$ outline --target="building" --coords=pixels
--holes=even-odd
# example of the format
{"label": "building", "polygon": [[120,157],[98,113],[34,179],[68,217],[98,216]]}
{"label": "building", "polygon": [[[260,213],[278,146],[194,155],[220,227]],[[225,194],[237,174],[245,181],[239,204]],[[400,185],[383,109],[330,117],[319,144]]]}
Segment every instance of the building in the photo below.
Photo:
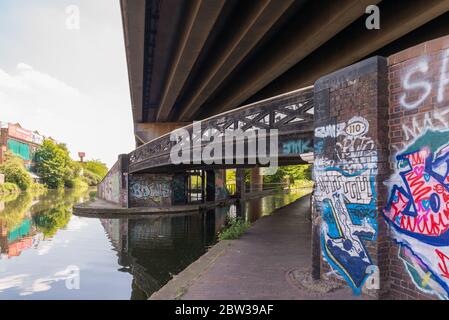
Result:
{"label": "building", "polygon": [[26,167],[31,168],[34,161],[34,155],[39,146],[44,142],[44,137],[36,131],[32,131],[24,128],[18,123],[14,124],[10,123],[0,122],[0,164],[5,161],[6,152],[9,151],[23,159]]}

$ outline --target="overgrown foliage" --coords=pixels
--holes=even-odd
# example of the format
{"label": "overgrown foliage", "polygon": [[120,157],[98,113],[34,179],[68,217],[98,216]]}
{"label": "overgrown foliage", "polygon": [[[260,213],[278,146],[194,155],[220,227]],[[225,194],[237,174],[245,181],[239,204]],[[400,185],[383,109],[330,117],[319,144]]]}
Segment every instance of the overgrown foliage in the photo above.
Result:
{"label": "overgrown foliage", "polygon": [[219,234],[218,236],[219,240],[232,240],[240,238],[246,231],[250,226],[249,222],[239,218],[229,218],[227,221],[225,226]]}
{"label": "overgrown foliage", "polygon": [[16,185],[20,190],[25,191],[30,188],[33,182],[31,177],[29,173],[26,169],[22,160],[18,157],[10,153],[7,153],[6,160],[0,167],[0,173],[3,173],[5,176],[5,182],[11,183]]}
{"label": "overgrown foliage", "polygon": [[7,182],[8,183],[0,184],[0,195],[5,195],[12,194],[20,192],[20,190],[18,186],[16,184]]}
{"label": "overgrown foliage", "polygon": [[99,178],[99,182],[105,177],[108,172],[108,168],[107,168],[106,164],[105,164],[99,160],[90,160],[83,163],[84,172],[86,173],[86,170],[89,174],[93,174]]}
{"label": "overgrown foliage", "polygon": [[292,165],[288,166],[283,166],[278,168],[276,174],[272,175],[265,175],[263,178],[265,183],[280,183],[284,181],[288,177],[289,183],[294,185],[295,181],[308,181],[312,180],[312,170],[311,165]]}

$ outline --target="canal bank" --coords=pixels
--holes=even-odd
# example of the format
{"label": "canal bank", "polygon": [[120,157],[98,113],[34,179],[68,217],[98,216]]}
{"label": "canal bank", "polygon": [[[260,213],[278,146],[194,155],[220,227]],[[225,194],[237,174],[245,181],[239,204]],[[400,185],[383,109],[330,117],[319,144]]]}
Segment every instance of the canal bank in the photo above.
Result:
{"label": "canal bank", "polygon": [[255,222],[249,230],[238,240],[221,241],[150,297],[151,300],[179,299],[193,300],[210,299],[247,299],[252,300],[267,299],[362,299],[353,295],[350,289],[341,287],[324,281],[315,282],[310,279],[311,245],[311,224],[309,219],[310,201],[310,195],[303,197],[292,203],[276,210],[273,214],[263,217]]}

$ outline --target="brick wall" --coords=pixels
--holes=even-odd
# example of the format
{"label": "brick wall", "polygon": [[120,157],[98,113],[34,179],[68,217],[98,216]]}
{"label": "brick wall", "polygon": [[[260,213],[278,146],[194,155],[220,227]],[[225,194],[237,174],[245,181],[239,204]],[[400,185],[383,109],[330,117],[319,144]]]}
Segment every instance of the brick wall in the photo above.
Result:
{"label": "brick wall", "polygon": [[124,154],[119,156],[117,161],[109,171],[102,181],[97,187],[97,194],[98,198],[120,205],[122,207],[128,207],[128,170],[129,162],[128,155]]}
{"label": "brick wall", "polygon": [[[321,268],[321,275],[348,283],[356,294],[364,292],[371,295],[377,295],[375,288],[379,287],[378,250],[377,240],[379,223],[377,213],[382,200],[379,196],[381,189],[380,181],[386,173],[387,167],[386,143],[388,131],[383,120],[387,115],[387,63],[385,58],[373,57],[319,79],[315,84],[315,134],[314,138],[315,150],[314,178],[316,185],[314,195],[316,214],[320,215],[321,231],[320,239],[323,256]],[[338,272],[330,272],[332,268]]]}
{"label": "brick wall", "polygon": [[[449,47],[449,35],[408,49],[387,58],[373,57],[319,79],[315,85],[315,153],[314,176],[315,182],[313,239],[321,245],[320,268],[315,268],[321,275],[350,285],[356,294],[364,293],[384,299],[447,299],[449,290]],[[379,270],[378,277],[371,277],[369,270]]]}
{"label": "brick wall", "polygon": [[[389,88],[390,166],[392,174],[387,184],[389,200],[384,212],[390,227],[388,241],[385,245],[386,258],[381,267],[387,272],[390,283],[389,291],[385,292],[385,298],[416,299],[441,298],[447,295],[447,273],[446,265],[449,254],[449,244],[444,235],[449,219],[449,213],[446,208],[449,204],[449,193],[443,183],[448,181],[445,165],[441,166],[437,161],[444,162],[449,150],[444,150],[449,144],[449,81],[448,62],[449,35],[408,49],[388,57],[389,79]],[[428,224],[424,221],[425,217],[429,220]]]}
{"label": "brick wall", "polygon": [[129,178],[129,203],[130,207],[144,207],[165,206],[169,206],[173,205],[173,175],[165,174],[132,174]]}

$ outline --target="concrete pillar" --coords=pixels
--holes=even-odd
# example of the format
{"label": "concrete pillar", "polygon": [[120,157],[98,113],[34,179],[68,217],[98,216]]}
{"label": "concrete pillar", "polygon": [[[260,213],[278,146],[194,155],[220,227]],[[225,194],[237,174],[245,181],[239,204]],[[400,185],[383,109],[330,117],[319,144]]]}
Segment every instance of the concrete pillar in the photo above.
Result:
{"label": "concrete pillar", "polygon": [[173,178],[173,201],[174,205],[182,205],[187,203],[187,174],[183,173],[179,173],[181,174],[175,174]]}
{"label": "concrete pillar", "polygon": [[139,123],[135,124],[135,133],[137,147],[147,142],[157,138],[174,130],[185,126],[189,124],[185,122],[162,122],[160,123]]}
{"label": "concrete pillar", "polygon": [[[314,193],[314,205],[318,217],[313,218],[314,226],[318,223],[321,229],[313,228],[312,238],[314,242],[320,240],[324,259],[321,263],[321,275],[333,270],[344,278],[355,294],[366,293],[377,297],[379,291],[376,287],[379,278],[378,213],[381,209],[379,196],[384,177],[383,172],[387,166],[388,134],[388,93],[387,60],[382,57],[373,57],[321,78],[316,82],[314,88],[315,127],[314,146],[315,150],[314,171],[315,188]],[[320,244],[314,243],[312,247],[316,248]],[[316,256],[311,260],[318,262]],[[312,252],[316,255],[318,250]]]}
{"label": "concrete pillar", "polygon": [[236,195],[235,193],[236,198],[240,199],[244,198],[245,194],[245,169],[243,168],[237,168],[236,171]]}
{"label": "concrete pillar", "polygon": [[215,178],[214,183],[215,195],[215,199],[216,201],[223,200],[227,199],[229,195],[226,186],[226,172],[223,168],[219,170],[214,170],[214,174]]}
{"label": "concrete pillar", "polygon": [[216,174],[214,170],[207,170],[206,173],[206,201],[215,201],[216,193]]}
{"label": "concrete pillar", "polygon": [[258,192],[263,191],[263,175],[261,175],[261,167],[251,168],[251,175],[250,188],[250,192]]}

